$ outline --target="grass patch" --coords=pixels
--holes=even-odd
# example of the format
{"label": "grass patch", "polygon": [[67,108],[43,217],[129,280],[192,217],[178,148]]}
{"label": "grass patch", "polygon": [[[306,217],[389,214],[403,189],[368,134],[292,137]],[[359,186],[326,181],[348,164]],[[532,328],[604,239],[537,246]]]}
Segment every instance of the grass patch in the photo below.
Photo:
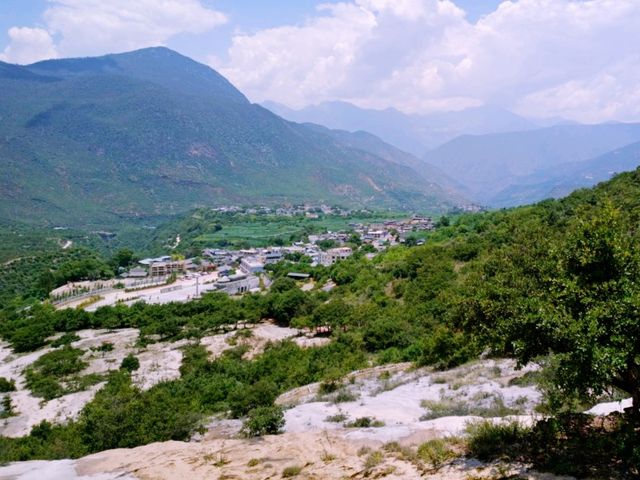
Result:
{"label": "grass patch", "polygon": [[534,386],[538,385],[540,380],[542,376],[542,372],[538,370],[529,371],[522,375],[514,378],[509,381],[508,386],[518,386],[523,387],[530,386]]}
{"label": "grass patch", "polygon": [[294,477],[300,474],[302,470],[303,467],[299,466],[289,466],[284,469],[282,473],[282,478],[289,478]]}
{"label": "grass patch", "polygon": [[359,395],[351,392],[345,389],[340,389],[334,397],[332,401],[334,404],[350,402],[358,400]]}
{"label": "grass patch", "polygon": [[336,459],[337,458],[334,454],[324,451],[321,457],[321,460],[325,463],[329,463]]}
{"label": "grass patch", "polygon": [[72,332],[67,332],[62,335],[50,343],[50,346],[55,348],[67,345],[69,345],[74,342],[80,340],[80,337],[76,333]]}
{"label": "grass patch", "polygon": [[495,424],[489,421],[483,421],[469,424],[466,429],[468,436],[467,444],[470,455],[481,460],[488,460],[505,455],[509,457],[516,457],[518,453],[522,451],[524,445],[531,430],[518,422],[499,423]]}
{"label": "grass patch", "polygon": [[16,389],[14,380],[9,380],[3,377],[0,377],[0,393],[5,393],[15,391]]}
{"label": "grass patch", "polygon": [[504,404],[504,399],[500,395],[485,393],[481,392],[470,401],[463,401],[451,398],[443,398],[437,401],[425,400],[421,401],[421,406],[429,410],[419,420],[430,420],[450,416],[477,416],[487,418],[502,417],[520,414],[523,412],[523,404],[522,400],[516,407],[510,407]]}
{"label": "grass patch", "polygon": [[455,451],[451,447],[450,443],[444,439],[433,439],[420,445],[417,451],[418,458],[426,463],[436,470],[440,468],[448,461],[456,457],[457,455]]}
{"label": "grass patch", "polygon": [[375,451],[370,453],[367,457],[364,462],[364,466],[366,470],[371,470],[382,463],[384,460],[384,454],[380,451]]}
{"label": "grass patch", "polygon": [[328,416],[325,419],[326,422],[335,423],[341,423],[345,422],[349,418],[346,414],[342,413],[339,413],[334,415]]}
{"label": "grass patch", "polygon": [[384,427],[385,423],[374,418],[370,417],[360,417],[352,422],[346,423],[343,425],[348,428],[361,428]]}

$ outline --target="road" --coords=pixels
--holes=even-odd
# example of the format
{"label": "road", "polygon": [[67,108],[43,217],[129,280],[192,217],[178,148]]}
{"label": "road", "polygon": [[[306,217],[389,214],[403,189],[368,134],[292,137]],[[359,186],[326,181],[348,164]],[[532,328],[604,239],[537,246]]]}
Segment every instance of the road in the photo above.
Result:
{"label": "road", "polygon": [[[198,291],[200,294],[214,289],[212,282],[218,279],[218,272],[212,272],[198,277],[197,283],[195,276],[191,278],[180,278],[170,285],[164,285],[142,290],[130,292],[126,292],[123,290],[114,290],[100,294],[103,298],[99,301],[90,305],[85,308],[86,311],[93,311],[102,306],[114,305],[119,301],[124,301],[125,304],[130,305],[136,302],[141,301],[151,304],[160,304],[172,302],[181,302],[188,301],[196,297]],[[66,304],[64,308],[74,308],[79,304],[86,299],[71,303]]]}

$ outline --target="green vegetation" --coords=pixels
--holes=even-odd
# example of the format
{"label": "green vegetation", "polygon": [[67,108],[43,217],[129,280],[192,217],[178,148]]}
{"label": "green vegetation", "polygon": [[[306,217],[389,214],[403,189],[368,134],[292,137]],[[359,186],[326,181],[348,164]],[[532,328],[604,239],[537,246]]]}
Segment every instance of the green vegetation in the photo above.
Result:
{"label": "green vegetation", "polygon": [[455,451],[451,447],[450,442],[445,439],[434,439],[421,444],[418,448],[417,453],[418,458],[431,466],[432,468],[437,469],[441,467],[447,461],[458,456]]}
{"label": "green vegetation", "polygon": [[140,365],[138,358],[132,354],[128,354],[121,362],[120,368],[127,371],[132,372],[139,369]]}
{"label": "green vegetation", "polygon": [[[545,356],[546,368],[540,375],[532,374],[516,382],[544,381],[548,386],[550,408],[561,412],[614,389],[634,397],[634,407],[638,409],[640,338],[638,311],[640,276],[640,257],[637,226],[640,222],[640,170],[619,176],[595,189],[577,192],[566,199],[507,211],[458,216],[428,235],[426,246],[392,248],[369,261],[359,253],[330,267],[310,270],[318,288],[304,293],[293,280],[284,278],[293,265],[285,262],[271,269],[274,281],[269,291],[236,299],[212,292],[191,303],[105,307],[91,313],[74,310],[55,311],[51,306],[35,304],[26,309],[10,303],[0,313],[0,335],[20,352],[42,347],[51,334],[89,328],[140,328],[142,344],[158,340],[192,339],[193,344],[185,348],[180,379],[160,384],[142,393],[132,385],[127,367],[111,375],[107,385],[83,411],[78,420],[64,427],[42,427],[28,438],[0,441],[0,461],[21,458],[53,458],[170,439],[185,439],[199,427],[201,417],[223,413],[238,418],[250,415],[264,424],[278,395],[294,387],[320,381],[325,395],[340,395],[345,373],[377,363],[408,361],[446,369],[477,357],[487,347],[493,354],[512,356],[522,363]],[[570,463],[577,464],[577,452],[593,446],[596,457],[609,448],[617,466],[631,469],[638,456],[634,418],[626,414],[605,420],[606,429],[579,417],[558,417],[525,430],[518,426],[479,426],[472,433],[471,452],[484,458],[536,455],[544,467],[568,471]],[[196,342],[203,336],[240,327],[269,318],[281,325],[305,326],[332,338],[329,345],[305,350],[288,341],[268,345],[264,353],[251,360],[243,359],[246,347],[239,346],[210,362],[205,348]],[[436,414],[472,413],[457,403],[435,403],[424,405]],[[493,416],[514,412],[496,398],[480,413]],[[373,418],[351,421],[352,426],[373,426]],[[328,293],[321,288],[329,278],[337,285]],[[583,462],[571,471],[593,471]],[[434,459],[439,457],[438,446],[432,446]]]}
{"label": "green vegetation", "polygon": [[9,380],[3,377],[0,377],[0,393],[5,393],[13,391],[15,391],[15,381],[13,380]]}
{"label": "green vegetation", "polygon": [[86,367],[87,363],[81,360],[84,351],[68,346],[61,348],[42,355],[33,364],[26,368],[25,373],[27,387],[32,391],[33,395],[48,400],[76,391],[83,389],[90,385],[98,382],[101,378],[94,376],[81,378],[75,375]]}
{"label": "green vegetation", "polygon": [[300,215],[292,216],[278,215],[274,213],[252,213],[222,212],[209,209],[198,209],[188,213],[179,215],[174,219],[163,224],[151,233],[147,248],[162,251],[158,248],[174,244],[176,235],[180,234],[182,240],[176,250],[183,252],[199,252],[204,247],[223,247],[236,248],[263,247],[273,245],[287,245],[295,241],[305,240],[309,235],[331,231],[352,231],[351,223],[373,223],[393,219],[407,218],[407,214],[388,212],[355,212],[350,215],[327,214],[317,213],[318,218],[310,218]]}
{"label": "green vegetation", "polygon": [[204,204],[255,203],[280,204],[312,201],[402,208],[447,209],[457,205],[458,199],[406,166],[336,139],[302,125],[287,122],[248,100],[213,70],[169,50],[157,48],[91,59],[55,60],[24,67],[14,66],[15,76],[0,76],[0,111],[12,113],[0,125],[2,159],[0,219],[21,218],[33,224],[112,227],[141,220],[154,224],[159,212],[180,213]]}
{"label": "green vegetation", "polygon": [[598,418],[583,414],[568,414],[540,421],[532,427],[524,427],[516,422],[495,424],[488,421],[470,425],[467,446],[469,455],[487,461],[498,459],[531,463],[538,471],[549,471],[562,475],[570,475],[579,478],[636,478],[640,473],[640,448],[637,441],[637,427],[618,416]]}
{"label": "green vegetation", "polygon": [[344,426],[348,428],[377,428],[385,426],[384,422],[375,419],[370,417],[361,417],[356,419],[352,422],[345,423]]}
{"label": "green vegetation", "polygon": [[302,471],[303,467],[299,466],[290,466],[283,469],[282,476],[284,478],[291,478],[299,475]]}
{"label": "green vegetation", "polygon": [[466,400],[461,400],[454,398],[443,398],[437,401],[424,400],[420,404],[429,411],[421,417],[421,420],[429,420],[449,416],[477,416],[490,418],[495,417],[502,417],[512,415],[516,415],[524,413],[518,409],[506,406],[502,397],[494,394],[485,399],[481,398],[473,399],[473,403]]}
{"label": "green vegetation", "polygon": [[45,298],[51,290],[68,282],[111,278],[114,272],[108,263],[98,254],[85,248],[72,248],[67,250],[44,252],[37,252],[33,255],[15,259],[0,266],[0,300],[20,305],[29,300]]}
{"label": "green vegetation", "polygon": [[243,425],[243,433],[248,437],[252,437],[261,436],[269,434],[273,435],[280,433],[285,424],[284,414],[281,407],[277,406],[266,406],[264,407],[258,407],[253,409],[248,412],[248,416]]}

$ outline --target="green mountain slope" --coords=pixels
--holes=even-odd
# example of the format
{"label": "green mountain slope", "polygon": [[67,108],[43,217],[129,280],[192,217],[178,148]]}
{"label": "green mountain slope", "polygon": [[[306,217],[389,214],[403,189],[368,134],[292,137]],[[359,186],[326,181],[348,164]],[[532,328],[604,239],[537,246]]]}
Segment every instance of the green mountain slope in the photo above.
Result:
{"label": "green mountain slope", "polygon": [[329,129],[321,125],[306,123],[307,127],[330,136],[344,145],[370,153],[391,162],[411,168],[427,181],[444,188],[455,198],[462,202],[466,202],[465,198],[459,193],[465,188],[446,174],[439,168],[384,141],[375,135],[364,131],[351,132],[344,130]]}
{"label": "green mountain slope", "polygon": [[211,69],[164,48],[151,48],[134,52],[89,59],[54,60],[23,67],[3,64],[0,69],[0,113],[2,120],[0,127],[0,218],[45,224],[88,225],[113,225],[133,219],[181,212],[196,207],[235,203],[329,202],[355,206],[388,207],[398,209],[447,210],[460,202],[438,186],[421,178],[412,169],[340,143],[325,134],[283,120],[260,106],[253,105],[225,79]]}

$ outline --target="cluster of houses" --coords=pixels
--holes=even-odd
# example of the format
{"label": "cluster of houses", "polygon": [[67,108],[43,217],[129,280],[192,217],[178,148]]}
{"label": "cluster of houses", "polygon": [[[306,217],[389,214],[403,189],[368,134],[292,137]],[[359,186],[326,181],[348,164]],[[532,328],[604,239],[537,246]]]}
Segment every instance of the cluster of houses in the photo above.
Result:
{"label": "cluster of houses", "polygon": [[[263,274],[267,265],[278,263],[286,259],[308,257],[312,266],[329,266],[348,258],[354,253],[350,245],[357,243],[370,246],[368,255],[373,256],[375,251],[381,251],[390,246],[404,242],[418,231],[432,230],[435,226],[431,218],[415,215],[409,219],[391,220],[375,224],[349,224],[350,232],[329,232],[308,236],[308,242],[298,242],[293,245],[246,249],[205,248],[199,258],[179,259],[168,255],[140,260],[138,265],[127,272],[118,280],[127,291],[165,284],[172,277],[197,277],[207,272],[217,271],[217,277],[213,286],[217,290],[232,294],[240,294],[261,289],[269,286],[269,277]],[[63,287],[56,292],[56,297],[76,296],[80,293],[94,293],[95,288],[108,289],[112,288],[115,280],[98,286],[78,285]],[[314,214],[305,207],[292,207],[297,214],[299,208],[305,214]],[[335,213],[335,208],[320,206],[330,212]],[[230,211],[236,207],[221,207]],[[243,209],[246,214],[251,209]]]}
{"label": "cluster of houses", "polygon": [[[356,235],[359,243],[371,245],[378,252],[390,246],[403,242],[416,232],[434,229],[434,221],[429,217],[415,215],[409,219],[391,220],[376,224],[350,224],[351,232],[330,232],[314,235],[309,235],[308,242],[298,242],[288,246],[274,246],[263,248],[239,249],[217,248],[207,248],[203,250],[201,259],[176,260],[169,256],[140,260],[141,266],[131,269],[128,274],[129,278],[160,277],[175,274],[182,275],[200,271],[218,271],[217,289],[232,294],[254,291],[262,285],[268,286],[268,278],[262,275],[267,265],[278,263],[287,258],[309,256],[311,266],[329,266],[346,259],[354,253],[349,245]],[[329,244],[333,248],[322,248]]]}

